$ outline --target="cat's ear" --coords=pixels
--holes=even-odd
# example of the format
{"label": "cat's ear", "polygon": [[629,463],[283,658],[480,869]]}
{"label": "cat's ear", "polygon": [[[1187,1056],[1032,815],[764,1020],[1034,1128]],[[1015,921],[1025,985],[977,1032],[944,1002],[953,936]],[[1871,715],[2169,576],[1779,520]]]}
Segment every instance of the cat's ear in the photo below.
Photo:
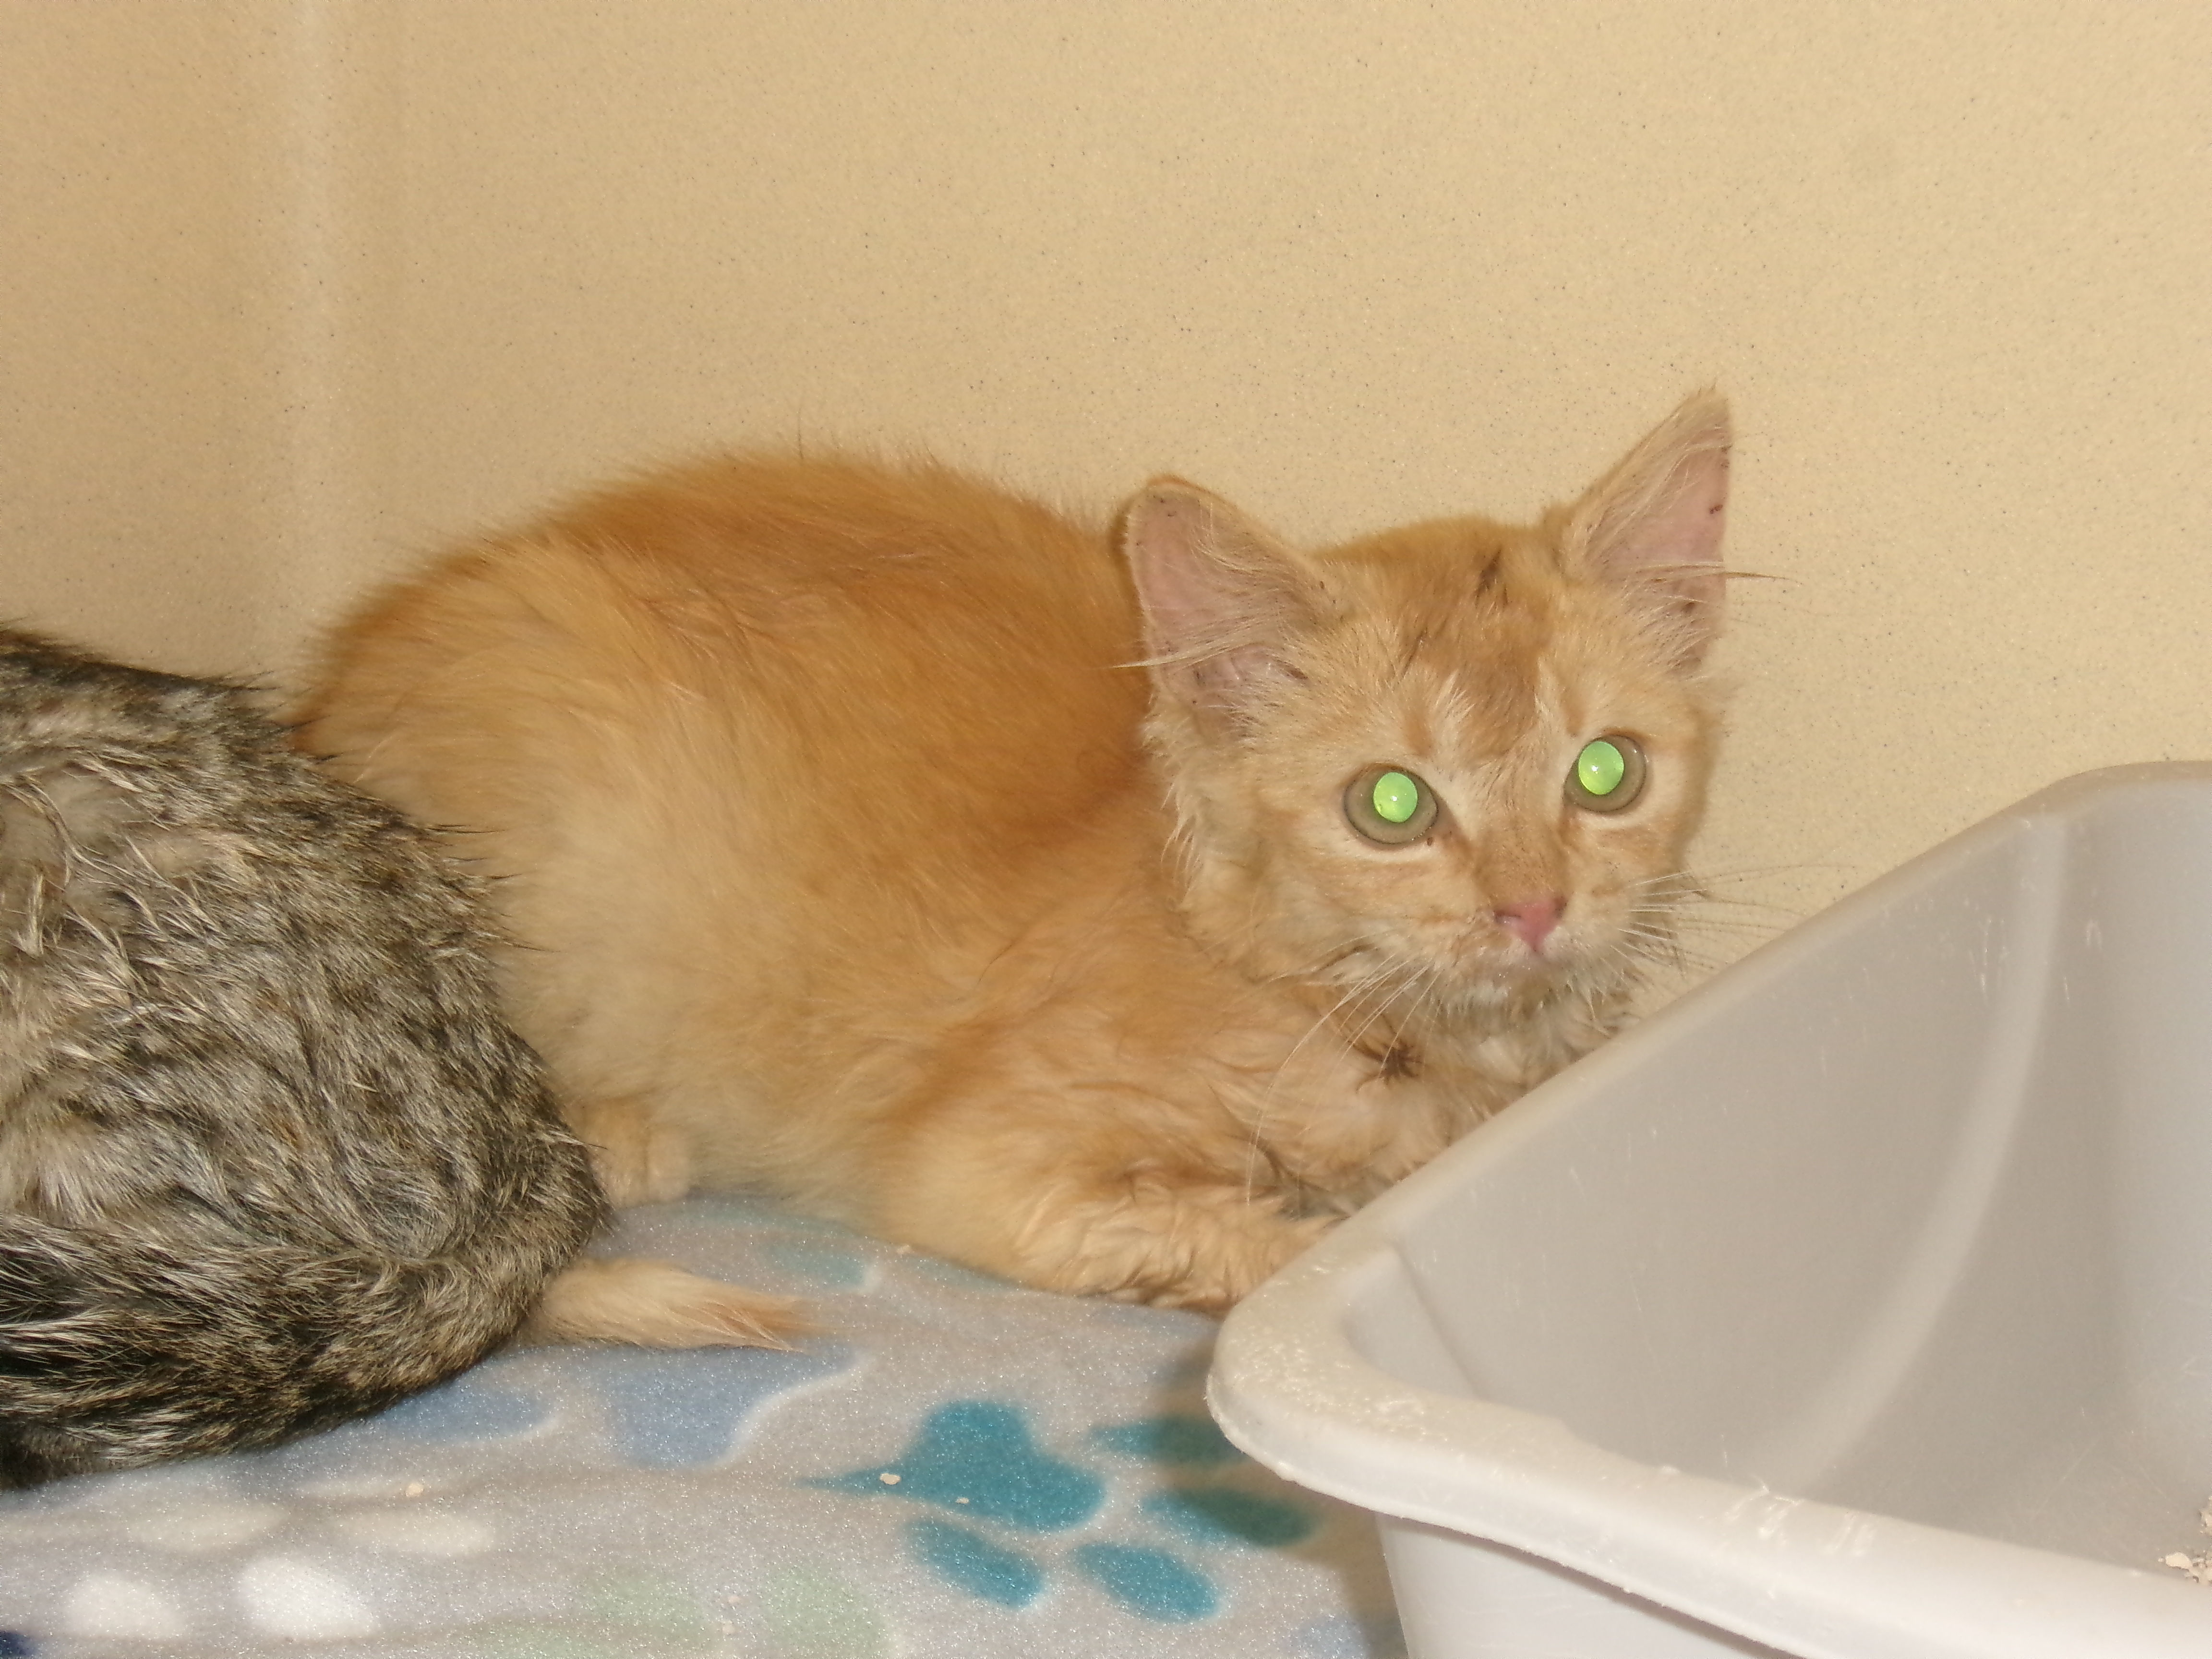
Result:
{"label": "cat's ear", "polygon": [[1567,554],[1592,573],[1622,586],[1645,602],[1667,630],[1674,656],[1686,667],[1701,660],[1719,629],[1724,584],[1719,559],[1728,490],[1731,430],[1727,402],[1717,392],[1707,390],[1692,395],[1575,503],[1569,512],[1565,538]]}
{"label": "cat's ear", "polygon": [[1161,478],[1148,485],[1130,505],[1123,520],[1122,541],[1144,616],[1149,664],[1160,686],[1188,707],[1210,736],[1237,731],[1274,689],[1296,675],[1282,659],[1291,636],[1315,621],[1321,603],[1317,586],[1290,550],[1225,501],[1176,478]]}

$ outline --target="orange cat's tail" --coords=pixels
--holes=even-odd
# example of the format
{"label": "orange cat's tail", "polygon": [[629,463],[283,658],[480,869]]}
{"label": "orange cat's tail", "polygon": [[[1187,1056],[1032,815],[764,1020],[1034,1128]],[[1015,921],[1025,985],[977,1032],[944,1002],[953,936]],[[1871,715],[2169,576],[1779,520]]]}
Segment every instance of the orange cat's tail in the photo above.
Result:
{"label": "orange cat's tail", "polygon": [[668,1263],[643,1259],[616,1258],[580,1261],[552,1281],[520,1334],[526,1343],[549,1343],[596,1340],[666,1348],[737,1346],[787,1348],[787,1338],[810,1329],[794,1302],[699,1277]]}

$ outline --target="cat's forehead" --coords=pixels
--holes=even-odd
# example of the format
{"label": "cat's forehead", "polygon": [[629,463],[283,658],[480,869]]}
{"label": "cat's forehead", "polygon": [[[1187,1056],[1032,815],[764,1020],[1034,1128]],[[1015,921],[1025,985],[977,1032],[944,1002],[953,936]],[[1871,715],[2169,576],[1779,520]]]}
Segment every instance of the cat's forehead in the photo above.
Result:
{"label": "cat's forehead", "polygon": [[1406,648],[1440,661],[1488,659],[1538,652],[1558,624],[1560,605],[1586,584],[1571,570],[1552,531],[1469,517],[1421,522],[1383,533],[1321,555],[1324,579],[1346,602],[1352,612],[1393,631]]}
{"label": "cat's forehead", "polygon": [[1339,636],[1348,716],[1409,754],[1476,757],[1508,753],[1535,736],[1575,729],[1592,720],[1674,699],[1675,687],[1619,592],[1566,568],[1556,546],[1542,532],[1470,519],[1414,526],[1326,556],[1328,579],[1348,609]]}
{"label": "cat's forehead", "polygon": [[1560,562],[1555,544],[1539,532],[1472,516],[1413,524],[1337,548],[1318,556],[1325,579],[1358,609],[1437,637],[1448,636],[1464,627],[1542,608],[1560,579]]}

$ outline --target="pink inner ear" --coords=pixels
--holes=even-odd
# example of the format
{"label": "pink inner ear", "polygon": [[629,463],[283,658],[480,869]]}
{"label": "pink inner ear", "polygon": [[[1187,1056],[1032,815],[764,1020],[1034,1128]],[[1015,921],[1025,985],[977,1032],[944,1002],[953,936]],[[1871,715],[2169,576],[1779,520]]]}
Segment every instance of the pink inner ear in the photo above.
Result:
{"label": "pink inner ear", "polygon": [[1710,574],[1701,567],[1717,567],[1723,532],[1729,478],[1729,453],[1724,448],[1699,451],[1687,457],[1668,482],[1665,494],[1638,520],[1628,525],[1613,546],[1598,550],[1601,562],[1620,574],[1679,575],[1696,582]]}
{"label": "pink inner ear", "polygon": [[1700,661],[1719,629],[1724,589],[1720,559],[1729,484],[1729,438],[1724,405],[1699,408],[1693,403],[1679,410],[1585,498],[1575,514],[1578,537],[1592,570],[1645,598],[1672,634],[1671,653],[1685,668]]}
{"label": "pink inner ear", "polygon": [[1199,550],[1206,531],[1204,506],[1189,497],[1154,489],[1141,498],[1132,514],[1129,535],[1131,568],[1150,629],[1154,655],[1170,659],[1202,649],[1230,630],[1235,611],[1234,597]]}
{"label": "pink inner ear", "polygon": [[1298,575],[1285,551],[1227,504],[1179,481],[1165,480],[1144,493],[1131,507],[1125,527],[1126,551],[1145,616],[1149,647],[1163,685],[1201,713],[1239,709],[1267,677],[1286,631],[1306,611]]}

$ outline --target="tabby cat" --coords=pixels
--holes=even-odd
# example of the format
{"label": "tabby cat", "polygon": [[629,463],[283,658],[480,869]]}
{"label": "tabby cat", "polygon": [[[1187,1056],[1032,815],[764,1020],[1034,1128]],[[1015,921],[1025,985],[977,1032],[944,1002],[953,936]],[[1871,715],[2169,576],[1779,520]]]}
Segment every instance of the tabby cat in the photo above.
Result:
{"label": "tabby cat", "polygon": [[[397,812],[319,774],[240,688],[123,667],[17,631],[0,630],[0,1486],[270,1443],[386,1405],[458,1371],[513,1334],[605,1217],[584,1150],[555,1113],[538,1060],[498,1014],[475,885]],[[639,1263],[621,1271],[665,1279],[676,1270]]]}

